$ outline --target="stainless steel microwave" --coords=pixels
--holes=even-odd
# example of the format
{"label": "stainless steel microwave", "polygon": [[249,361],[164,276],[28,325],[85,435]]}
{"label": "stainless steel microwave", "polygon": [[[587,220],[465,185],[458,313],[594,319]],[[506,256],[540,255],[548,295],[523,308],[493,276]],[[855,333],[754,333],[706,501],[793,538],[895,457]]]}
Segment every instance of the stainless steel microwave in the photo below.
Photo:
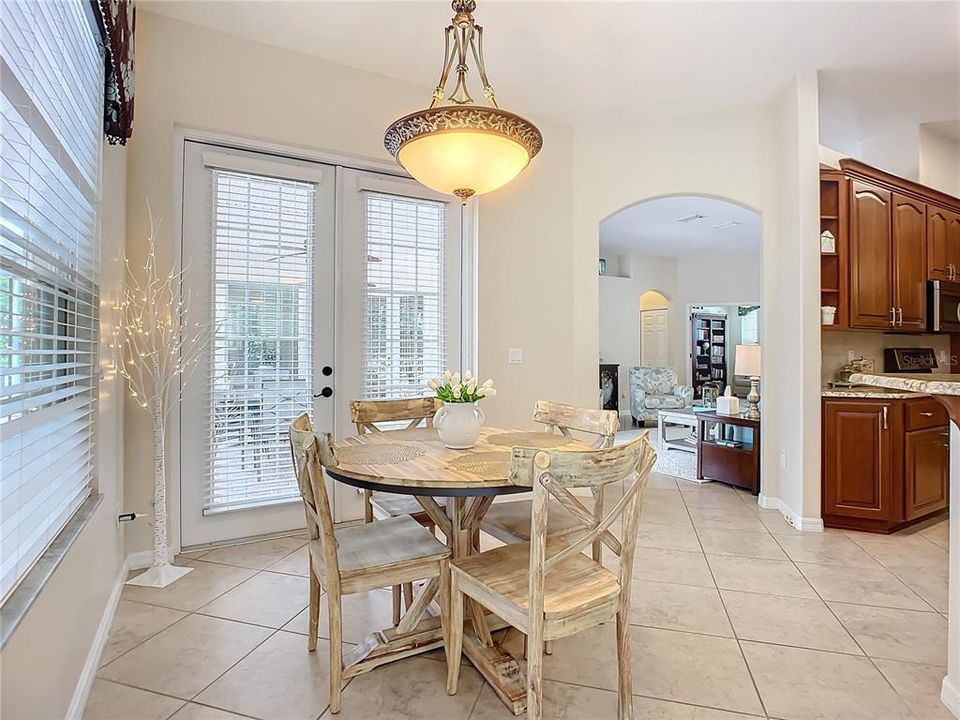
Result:
{"label": "stainless steel microwave", "polygon": [[960,283],[946,282],[935,280],[927,280],[927,326],[929,331],[936,332],[960,332]]}

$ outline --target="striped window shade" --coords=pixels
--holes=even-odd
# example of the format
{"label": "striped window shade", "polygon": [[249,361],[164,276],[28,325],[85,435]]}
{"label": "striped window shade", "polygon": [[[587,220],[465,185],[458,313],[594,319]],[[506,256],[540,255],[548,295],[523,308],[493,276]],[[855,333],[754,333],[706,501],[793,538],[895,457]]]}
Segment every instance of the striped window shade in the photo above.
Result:
{"label": "striped window shade", "polygon": [[300,498],[295,478],[290,469],[289,424],[300,414],[311,409],[313,383],[312,296],[316,187],[313,183],[212,168],[212,304],[214,335],[207,379],[202,384],[209,394],[209,461],[203,505],[204,514],[285,502]]}
{"label": "striped window shade", "polygon": [[86,1],[41,2],[6,0],[0,13],[0,243],[0,549],[0,594],[5,600],[91,492],[94,474],[98,380],[98,219],[100,156],[104,68],[96,30]]}
{"label": "striped window shade", "polygon": [[442,374],[446,366],[449,340],[446,336],[444,255],[447,203],[368,191],[364,193],[366,251],[363,366],[364,396],[369,399],[405,398],[426,395],[426,381]]}

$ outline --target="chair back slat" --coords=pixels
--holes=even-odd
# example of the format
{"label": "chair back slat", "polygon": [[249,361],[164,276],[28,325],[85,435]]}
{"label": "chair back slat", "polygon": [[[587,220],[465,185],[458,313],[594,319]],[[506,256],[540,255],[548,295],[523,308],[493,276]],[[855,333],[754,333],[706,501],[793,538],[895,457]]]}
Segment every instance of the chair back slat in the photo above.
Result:
{"label": "chair back slat", "polygon": [[323,466],[334,467],[337,463],[333,449],[331,436],[327,433],[318,435],[314,432],[308,414],[301,414],[290,426],[290,444],[299,489],[304,505],[310,540],[320,540],[322,551],[325,574],[328,580],[339,577],[339,569],[332,511],[323,476]]}
{"label": "chair back slat", "polygon": [[351,422],[356,424],[358,433],[378,431],[376,424],[395,421],[411,421],[407,428],[417,427],[422,421],[427,427],[432,426],[433,417],[442,403],[434,397],[422,397],[418,398],[391,400],[356,400],[350,402]]}
{"label": "chair back slat", "polygon": [[572,430],[597,436],[593,446],[597,448],[612,446],[619,426],[619,414],[615,411],[581,408],[560,403],[538,400],[535,405],[533,420],[552,428],[557,428],[564,436],[570,436]]}
{"label": "chair back slat", "polygon": [[618,446],[587,451],[566,451],[562,449],[545,450],[536,448],[514,447],[512,453],[509,479],[512,484],[527,487],[533,487],[540,470],[535,461],[539,454],[549,459],[551,477],[563,487],[595,487],[608,485],[621,480],[632,474],[636,468],[637,444],[647,436],[646,430],[637,440]]}
{"label": "chair back slat", "polygon": [[[619,557],[620,592],[630,592],[637,523],[644,489],[657,455],[644,432],[640,437],[624,445],[587,451],[549,450],[514,447],[511,455],[510,480],[514,484],[533,487],[530,539],[529,591],[529,611],[532,616],[543,611],[544,575],[590,545],[600,541]],[[585,487],[600,488],[632,476],[633,481],[613,508],[601,518],[599,508],[592,514],[568,489]],[[552,497],[558,499],[557,510],[570,512],[582,527],[568,532],[565,546],[548,558],[546,554],[548,513],[553,509],[548,501]],[[609,529],[621,518],[622,535],[617,539]]]}

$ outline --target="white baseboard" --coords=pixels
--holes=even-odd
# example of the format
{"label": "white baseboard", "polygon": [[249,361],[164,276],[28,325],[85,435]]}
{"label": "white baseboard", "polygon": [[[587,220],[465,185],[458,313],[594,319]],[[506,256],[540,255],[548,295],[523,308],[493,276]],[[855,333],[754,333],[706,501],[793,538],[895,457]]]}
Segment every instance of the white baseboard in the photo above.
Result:
{"label": "white baseboard", "polygon": [[96,675],[121,596],[122,590],[129,571],[128,565],[125,561],[119,572],[103,613],[80,675],[64,720],[80,720],[83,715]]}
{"label": "white baseboard", "polygon": [[[148,568],[153,564],[153,549],[128,554],[126,562],[129,570],[136,570]],[[168,547],[168,561],[173,562],[177,553],[173,547]]]}
{"label": "white baseboard", "polygon": [[944,677],[942,682],[940,699],[943,704],[955,717],[960,718],[960,689],[951,681],[949,677]]}
{"label": "white baseboard", "polygon": [[780,511],[787,523],[801,531],[808,532],[823,532],[824,528],[823,522],[821,518],[804,518],[800,514],[795,512],[779,498],[766,496],[761,493],[758,499],[758,504],[761,508]]}

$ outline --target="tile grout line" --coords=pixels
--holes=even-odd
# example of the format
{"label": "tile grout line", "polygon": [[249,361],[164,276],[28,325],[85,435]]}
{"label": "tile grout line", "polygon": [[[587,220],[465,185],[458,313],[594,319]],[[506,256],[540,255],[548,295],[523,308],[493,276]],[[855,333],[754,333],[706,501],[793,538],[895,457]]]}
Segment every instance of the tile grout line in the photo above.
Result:
{"label": "tile grout line", "polygon": [[[887,677],[876,664],[873,658],[868,654],[859,641],[847,627],[815,586],[806,577],[801,568],[797,567],[797,563],[788,555],[790,561],[811,587],[818,598],[861,651],[863,655],[887,685],[913,716],[913,709],[902,694],[896,689]],[[861,547],[869,556],[876,560],[866,549]],[[877,607],[875,606],[864,606],[867,607]]]}
{"label": "tile grout line", "polygon": [[[769,718],[769,714],[755,678],[752,670],[744,652],[743,647],[727,608],[717,583],[713,569],[708,560],[698,531],[694,523],[694,530],[701,548],[702,555],[709,572],[729,626],[733,634],[733,638],[737,644],[740,655],[749,676],[764,717]],[[687,505],[686,499],[682,498],[684,506],[689,517],[691,508]],[[691,524],[693,522],[692,516],[690,517]]]}

